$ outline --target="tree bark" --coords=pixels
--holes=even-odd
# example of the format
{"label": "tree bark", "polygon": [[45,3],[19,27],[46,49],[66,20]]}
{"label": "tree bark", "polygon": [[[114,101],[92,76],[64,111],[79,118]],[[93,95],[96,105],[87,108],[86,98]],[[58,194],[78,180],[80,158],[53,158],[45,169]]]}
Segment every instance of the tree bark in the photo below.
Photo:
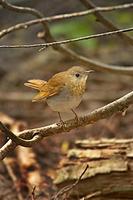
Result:
{"label": "tree bark", "polygon": [[75,148],[69,150],[67,156],[61,161],[55,182],[55,183],[60,190],[67,185],[71,185],[78,180],[87,165],[88,165],[88,168],[83,175],[81,179],[71,190],[69,195],[75,199],[86,199],[100,200],[129,199],[133,199],[133,139],[127,140],[123,139],[119,140],[113,139],[114,140],[103,139],[99,141],[90,140],[78,141],[77,140]]}

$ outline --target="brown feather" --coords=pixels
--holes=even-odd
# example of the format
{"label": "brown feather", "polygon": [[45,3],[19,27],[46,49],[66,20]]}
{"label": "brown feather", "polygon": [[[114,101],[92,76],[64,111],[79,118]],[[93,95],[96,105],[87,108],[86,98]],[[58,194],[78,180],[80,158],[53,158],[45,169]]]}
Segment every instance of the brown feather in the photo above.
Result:
{"label": "brown feather", "polygon": [[36,89],[40,91],[33,99],[32,101],[34,102],[39,101],[45,100],[45,99],[58,93],[59,93],[64,86],[65,84],[65,77],[66,77],[64,72],[62,72],[55,74],[48,82],[41,80],[36,79],[30,80],[28,80],[28,82],[24,84],[25,86],[30,87],[34,89]]}
{"label": "brown feather", "polygon": [[43,99],[43,102],[46,98],[45,97],[45,93],[43,92],[39,92],[32,100],[32,102],[42,101]]}
{"label": "brown feather", "polygon": [[34,79],[32,80],[28,80],[28,82],[23,84],[26,86],[37,90],[41,90],[42,87],[47,84],[47,82],[43,80],[38,79]]}
{"label": "brown feather", "polygon": [[47,90],[48,88],[48,96],[52,96],[60,92],[61,90],[65,85],[66,79],[65,80],[66,74],[67,73],[61,72],[56,74],[50,79],[49,79],[48,83],[47,86],[48,84]]}

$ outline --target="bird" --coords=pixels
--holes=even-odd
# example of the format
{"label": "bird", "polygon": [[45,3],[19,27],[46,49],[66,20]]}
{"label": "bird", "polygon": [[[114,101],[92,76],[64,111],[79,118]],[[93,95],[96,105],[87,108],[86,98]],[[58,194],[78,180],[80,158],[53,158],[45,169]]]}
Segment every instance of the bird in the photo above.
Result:
{"label": "bird", "polygon": [[75,111],[74,110],[78,107],[82,100],[85,92],[86,87],[86,83],[89,73],[93,72],[93,70],[86,71],[83,67],[79,66],[74,66],[64,71],[57,73],[51,77],[48,81],[37,79],[28,80],[24,85],[39,91],[39,92],[32,100],[32,102],[37,102],[41,101],[42,102],[46,101],[51,110],[57,112],[59,116],[60,122],[63,126],[64,122],[62,119],[61,114],[63,112],[73,112],[77,121],[78,121],[78,117]]}

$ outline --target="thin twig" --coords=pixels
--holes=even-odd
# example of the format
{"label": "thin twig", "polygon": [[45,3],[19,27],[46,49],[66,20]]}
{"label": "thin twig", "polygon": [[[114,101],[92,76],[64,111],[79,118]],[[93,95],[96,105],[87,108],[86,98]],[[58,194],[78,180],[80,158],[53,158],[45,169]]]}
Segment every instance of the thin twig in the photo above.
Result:
{"label": "thin twig", "polygon": [[[79,62],[79,63],[92,69],[101,71],[106,72],[108,72],[116,74],[122,74],[131,76],[133,75],[133,71],[132,67],[128,67],[124,68],[123,66],[115,66],[106,64],[93,60],[90,59],[80,55],[81,54],[76,53],[73,51],[65,47],[58,45],[54,45],[53,48],[58,51],[62,54],[62,53],[72,59],[74,59]],[[51,42],[55,41],[53,37],[50,32],[48,25],[47,26],[46,22],[43,22],[43,24],[45,31],[45,38],[44,38],[46,42]],[[13,28],[17,28],[18,25],[18,28],[19,30],[19,23],[16,27],[14,26],[13,26],[8,29],[2,30],[4,31],[0,33],[0,38],[11,31],[15,31],[15,29]],[[23,12],[34,15],[35,17],[38,12],[37,10],[37,12],[33,10],[31,12],[30,8],[25,11],[25,7],[21,7],[21,12]],[[20,10],[18,6],[15,6],[15,11],[20,13]],[[12,10],[12,5],[11,7],[9,3],[8,4],[8,9]],[[24,26],[24,25],[20,28],[25,28],[28,26]],[[8,3],[7,2],[4,1],[4,3]],[[40,17],[40,19],[42,15],[41,13]]]}
{"label": "thin twig", "polygon": [[[12,32],[13,31],[19,30],[22,29],[26,29],[31,26],[38,24],[38,23],[49,22],[60,20],[67,19],[75,17],[79,17],[84,16],[90,14],[100,12],[98,11],[104,12],[116,10],[127,9],[127,8],[131,8],[133,7],[133,3],[128,4],[124,4],[115,6],[105,7],[95,7],[95,8],[83,11],[71,13],[69,14],[65,14],[57,15],[49,17],[43,17],[43,16],[40,12],[35,9],[27,7],[23,7],[13,6],[13,5],[6,2],[2,3],[4,2],[0,3],[3,7],[3,8],[7,8],[13,11],[29,13],[34,15],[41,19],[38,19],[27,21],[23,23],[20,23],[8,28],[1,31],[0,32],[0,38],[7,34]],[[118,29],[114,27],[112,30],[116,29]],[[129,37],[128,35],[127,37]]]}
{"label": "thin twig", "polygon": [[93,60],[89,58],[83,56],[65,47],[61,46],[60,45],[58,49],[57,49],[59,52],[64,54],[70,58],[73,59],[80,64],[89,68],[90,69],[92,69],[98,71],[106,72],[120,75],[124,75],[133,76],[133,66],[127,67],[115,65],[116,66],[112,65],[106,64],[99,61]]}
{"label": "thin twig", "polygon": [[36,198],[35,199],[35,194],[36,186],[34,186],[31,193],[31,200],[35,200]]}
{"label": "thin twig", "polygon": [[[70,13],[66,14],[55,15],[50,17],[42,17],[42,19],[36,20],[31,21],[31,23],[37,23],[46,22],[50,22],[58,20],[67,19],[75,17],[79,17],[94,13],[101,12],[107,12],[119,10],[128,9],[133,7],[133,3],[126,3],[128,4],[123,4],[114,6],[102,7],[96,7],[88,10],[77,12]],[[11,4],[4,0],[2,0],[0,3],[1,4],[3,8],[9,9],[16,12],[25,13],[23,12],[27,13],[27,12],[36,16],[37,17],[43,16],[42,15],[38,10],[31,8],[27,7],[15,6]]]}
{"label": "thin twig", "polygon": [[101,191],[97,191],[95,192],[90,194],[86,196],[81,198],[80,200],[87,200],[91,199],[95,197],[98,197],[102,195],[102,192]]}
{"label": "thin twig", "polygon": [[111,35],[116,34],[123,32],[128,32],[133,31],[133,27],[129,28],[127,28],[114,31],[107,32],[96,34],[91,35],[87,36],[79,37],[77,38],[64,40],[60,41],[56,41],[47,43],[33,44],[29,45],[31,44],[27,45],[29,44],[17,45],[0,45],[0,48],[29,48],[38,47],[42,47],[41,51],[42,50],[43,50],[48,47],[56,45],[64,44],[74,42],[80,41],[88,39],[98,38],[99,37]]}
{"label": "thin twig", "polygon": [[[58,197],[68,193],[69,192],[76,187],[81,180],[83,176],[89,167],[87,164],[85,168],[77,180],[71,185],[66,186],[63,188],[55,195],[54,196],[52,199],[57,200]],[[68,199],[68,196],[67,197]]]}
{"label": "thin twig", "polygon": [[[98,11],[93,14],[97,17],[97,21],[101,22],[102,24],[110,30],[115,30],[113,29],[118,30],[120,29],[115,25],[108,19],[105,18],[100,12],[101,11]],[[90,1],[92,0],[80,0],[82,4],[84,4],[86,8],[91,9],[96,9],[96,7],[94,3],[92,2]],[[133,39],[127,35],[122,33],[119,33],[119,36],[127,42],[129,43],[127,44],[132,44],[133,46]]]}
{"label": "thin twig", "polygon": [[[43,16],[43,14],[39,11],[33,8],[28,7],[16,6],[15,6],[11,4],[5,0],[0,0],[0,4],[1,4],[3,8],[13,11],[20,13],[25,13],[30,14],[38,18],[42,18]],[[50,34],[49,29],[46,23],[46,22],[43,21],[41,22],[45,30],[45,38],[47,42],[53,41],[53,39]],[[26,24],[25,27],[26,29]],[[1,33],[0,36],[1,38]]]}
{"label": "thin twig", "polygon": [[26,7],[16,6],[11,4],[5,0],[0,0],[0,4],[3,8],[8,9],[12,11],[18,12],[21,13],[28,13],[33,15],[37,17],[42,17],[41,11],[40,13],[38,10],[37,10],[33,8]]}
{"label": "thin twig", "polygon": [[[68,132],[73,129],[79,127],[95,123],[96,121],[112,116],[113,114],[121,111],[122,113],[129,105],[133,104],[133,91],[115,101],[105,106],[95,110],[87,115],[83,117],[79,117],[78,123],[75,119],[69,120],[64,122],[64,126],[62,128],[62,126],[58,124],[54,124],[47,126],[39,128],[31,129],[23,131],[18,133],[16,137],[18,141],[18,143],[22,145],[23,146],[31,146],[34,144],[39,142],[43,138],[52,136],[58,134],[62,134],[60,133],[64,132],[64,127],[67,133]],[[14,141],[10,140],[0,149],[0,160],[6,157],[9,152],[14,150],[17,145]],[[12,134],[8,134],[10,132],[7,132],[7,133],[10,138],[14,140],[14,138],[12,138]],[[0,128],[1,130],[1,126]]]}
{"label": "thin twig", "polygon": [[17,192],[18,200],[24,200],[24,199],[21,193],[20,188],[19,186],[18,188],[18,182],[17,184],[18,180],[16,176],[16,173],[14,171],[12,166],[13,158],[7,158],[4,160],[4,164],[6,168],[8,173],[12,180],[14,185]]}

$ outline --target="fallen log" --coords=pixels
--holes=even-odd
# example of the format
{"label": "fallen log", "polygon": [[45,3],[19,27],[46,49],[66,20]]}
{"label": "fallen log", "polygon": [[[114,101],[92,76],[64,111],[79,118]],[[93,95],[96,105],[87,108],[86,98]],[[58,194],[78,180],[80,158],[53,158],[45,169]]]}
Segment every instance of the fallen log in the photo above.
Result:
{"label": "fallen log", "polygon": [[[59,168],[56,179],[55,178],[55,183],[59,190],[57,196],[63,195],[69,191],[69,194],[65,194],[68,199],[86,199],[100,200],[102,197],[102,200],[126,199],[133,199],[133,139],[118,139],[120,140],[114,139],[110,140],[106,139],[99,140],[89,140],[77,141],[75,144],[75,148],[69,150],[67,155],[60,163]],[[85,167],[88,166],[86,171],[84,172]],[[66,189],[71,187],[71,191]],[[80,177],[82,173],[82,178]]]}

